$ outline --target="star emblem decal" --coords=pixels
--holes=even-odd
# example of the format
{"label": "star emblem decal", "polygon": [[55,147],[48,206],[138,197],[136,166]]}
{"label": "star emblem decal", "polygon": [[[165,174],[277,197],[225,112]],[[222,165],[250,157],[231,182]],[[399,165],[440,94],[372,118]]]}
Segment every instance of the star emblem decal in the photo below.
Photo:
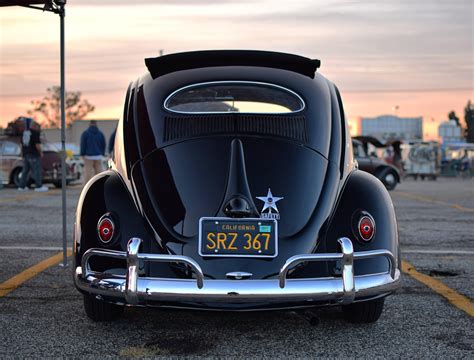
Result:
{"label": "star emblem decal", "polygon": [[266,209],[269,209],[269,213],[271,213],[272,208],[273,209],[278,213],[278,209],[276,205],[277,202],[283,199],[283,197],[277,197],[273,196],[270,187],[268,190],[267,196],[258,197],[256,198],[264,202],[264,204],[263,208],[261,212],[263,213]]}

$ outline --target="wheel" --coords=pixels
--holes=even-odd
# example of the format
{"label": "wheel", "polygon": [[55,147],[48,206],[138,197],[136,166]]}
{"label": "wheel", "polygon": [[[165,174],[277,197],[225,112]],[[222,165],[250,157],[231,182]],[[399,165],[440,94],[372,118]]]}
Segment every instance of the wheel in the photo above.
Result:
{"label": "wheel", "polygon": [[382,181],[387,189],[388,190],[393,190],[396,186],[397,182],[397,178],[395,173],[393,172],[395,171],[387,171],[383,176]]}
{"label": "wheel", "polygon": [[23,168],[18,168],[14,169],[11,175],[11,181],[9,181],[17,187],[21,186],[20,185],[20,180],[22,169]]}
{"label": "wheel", "polygon": [[384,298],[377,299],[366,301],[358,303],[354,303],[349,305],[343,306],[343,311],[345,320],[354,323],[373,323],[377,321],[381,315],[383,310],[384,302]]}
{"label": "wheel", "polygon": [[84,295],[84,308],[86,313],[88,317],[94,321],[100,322],[107,321],[112,321],[117,319],[122,314],[124,310],[124,306],[117,305],[105,302],[106,301],[99,300],[94,297],[90,295]]}

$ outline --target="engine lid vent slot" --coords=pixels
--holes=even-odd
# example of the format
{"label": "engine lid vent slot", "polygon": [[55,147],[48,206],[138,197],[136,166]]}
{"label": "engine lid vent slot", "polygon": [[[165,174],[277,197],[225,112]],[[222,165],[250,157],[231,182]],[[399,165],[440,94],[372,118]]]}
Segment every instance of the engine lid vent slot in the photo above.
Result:
{"label": "engine lid vent slot", "polygon": [[296,141],[306,144],[308,140],[307,136],[305,116],[254,115],[252,114],[230,114],[228,115],[203,115],[181,116],[169,116],[165,117],[165,126],[163,140],[167,142],[197,137],[217,135],[251,135],[279,137]]}

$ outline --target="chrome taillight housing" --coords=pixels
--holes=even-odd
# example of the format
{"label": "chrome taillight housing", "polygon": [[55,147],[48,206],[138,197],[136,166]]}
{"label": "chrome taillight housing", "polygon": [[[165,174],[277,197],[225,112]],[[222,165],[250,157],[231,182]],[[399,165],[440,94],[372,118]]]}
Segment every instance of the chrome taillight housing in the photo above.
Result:
{"label": "chrome taillight housing", "polygon": [[371,241],[373,238],[375,234],[375,222],[372,216],[367,213],[363,213],[360,217],[357,227],[357,232],[358,236],[362,241],[367,242]]}
{"label": "chrome taillight housing", "polygon": [[99,220],[97,226],[97,231],[99,240],[104,244],[109,244],[112,240],[114,236],[115,228],[115,224],[112,215],[109,213],[105,213]]}

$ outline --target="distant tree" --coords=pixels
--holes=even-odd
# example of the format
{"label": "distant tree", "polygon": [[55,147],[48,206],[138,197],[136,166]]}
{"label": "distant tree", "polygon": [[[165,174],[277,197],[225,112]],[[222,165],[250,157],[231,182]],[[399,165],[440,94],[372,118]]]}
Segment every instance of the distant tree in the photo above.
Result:
{"label": "distant tree", "polygon": [[469,100],[464,110],[464,118],[466,126],[465,133],[466,141],[470,143],[474,143],[474,104]]}
{"label": "distant tree", "polygon": [[[35,117],[37,121],[41,123],[45,127],[60,127],[61,118],[60,105],[60,86],[53,86],[47,89],[47,95],[40,100],[35,100],[31,101],[32,107],[28,112],[29,115]],[[87,99],[81,99],[82,94],[78,91],[74,92],[66,92],[65,97],[66,123],[67,127],[71,125],[73,121],[85,118],[89,113],[94,111],[95,107],[89,103]]]}
{"label": "distant tree", "polygon": [[459,127],[460,125],[460,120],[457,116],[455,112],[456,111],[452,111],[450,112],[449,112],[448,116],[449,120],[454,120]]}

